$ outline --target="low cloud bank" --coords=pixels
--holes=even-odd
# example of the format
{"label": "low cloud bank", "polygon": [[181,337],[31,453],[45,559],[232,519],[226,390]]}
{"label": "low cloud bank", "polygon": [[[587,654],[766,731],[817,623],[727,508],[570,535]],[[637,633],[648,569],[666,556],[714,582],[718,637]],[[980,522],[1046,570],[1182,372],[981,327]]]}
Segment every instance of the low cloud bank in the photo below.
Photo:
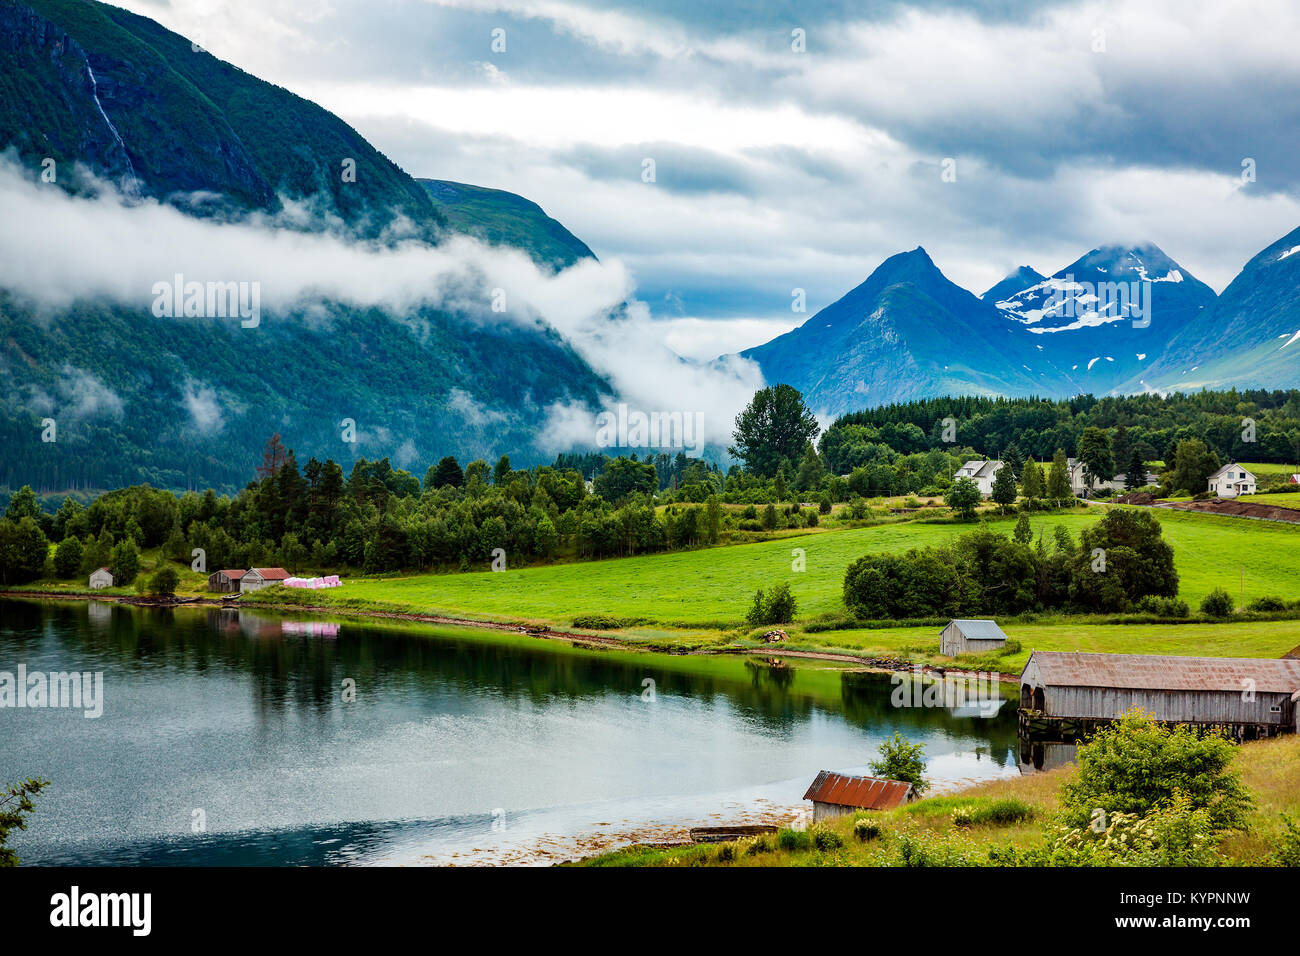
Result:
{"label": "low cloud bank", "polygon": [[[36,182],[31,173],[7,157],[0,159],[0,207],[7,211],[0,233],[0,286],[33,304],[45,321],[68,321],[67,311],[80,300],[107,299],[151,315],[156,286],[182,276],[185,282],[255,284],[261,308],[277,315],[298,314],[309,319],[319,302],[336,302],[360,308],[377,307],[401,319],[421,307],[440,309],[465,320],[533,325],[540,321],[556,329],[613,388],[616,400],[636,410],[702,415],[704,442],[725,446],[736,414],[763,383],[756,365],[738,358],[707,366],[680,358],[664,343],[664,328],[634,295],[634,279],[621,262],[584,260],[556,274],[541,268],[522,252],[457,236],[434,248],[412,240],[387,243],[352,241],[333,234],[292,229],[264,216],[237,223],[198,219],[157,201],[128,199],[104,183],[92,183],[86,195],[72,196],[56,185]],[[537,432],[537,447],[544,452],[596,447],[600,407],[552,406]],[[186,390],[186,411],[200,427],[215,425],[219,383],[201,383]],[[456,392],[453,405],[468,418],[484,425],[486,411],[474,411],[468,392]],[[240,333],[257,335],[255,326]]]}

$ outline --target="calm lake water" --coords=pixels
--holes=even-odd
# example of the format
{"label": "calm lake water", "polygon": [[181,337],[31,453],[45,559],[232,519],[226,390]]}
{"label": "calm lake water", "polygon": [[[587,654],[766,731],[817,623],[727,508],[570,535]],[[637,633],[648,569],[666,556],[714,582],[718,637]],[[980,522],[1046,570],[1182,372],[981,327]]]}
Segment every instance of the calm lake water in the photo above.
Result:
{"label": "calm lake water", "polygon": [[[776,665],[753,659],[579,651],[555,642],[477,630],[308,620],[259,612],[200,609],[148,610],[113,605],[0,601],[0,672],[103,671],[103,715],[92,719],[72,709],[0,707],[0,782],[40,775],[50,780],[26,831],[11,838],[22,859],[29,864],[277,865],[544,862],[580,856],[582,849],[639,839],[661,827],[736,822],[800,806],[803,792],[819,769],[864,773],[881,740],[897,730],[926,744],[929,775],[942,784],[1020,774],[1013,703],[988,718],[959,709],[893,707],[889,676]],[[355,681],[355,700],[345,700],[344,681]]]}

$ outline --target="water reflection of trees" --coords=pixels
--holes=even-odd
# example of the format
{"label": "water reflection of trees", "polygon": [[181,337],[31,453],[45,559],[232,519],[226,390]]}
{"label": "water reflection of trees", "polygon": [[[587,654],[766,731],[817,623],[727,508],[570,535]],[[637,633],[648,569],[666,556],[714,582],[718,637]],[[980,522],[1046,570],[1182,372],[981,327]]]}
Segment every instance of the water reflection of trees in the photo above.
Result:
{"label": "water reflection of trees", "polygon": [[[974,748],[977,753],[988,753],[1000,766],[1005,765],[1009,754],[1015,754],[1017,745],[1017,724],[1014,707],[1004,706],[993,717],[958,716],[946,707],[894,706],[891,695],[896,685],[895,675],[869,672],[845,672],[841,678],[841,700],[846,720],[860,726],[883,727],[919,737],[940,732],[952,737],[972,738],[987,741],[987,745]],[[912,680],[911,675],[899,674],[901,680]],[[912,699],[921,698],[918,692]]]}
{"label": "water reflection of trees", "polygon": [[721,703],[770,734],[788,734],[817,709],[841,710],[849,722],[859,727],[913,729],[917,735],[937,731],[985,742],[995,751],[1014,750],[1015,720],[1012,708],[992,718],[958,718],[941,708],[892,708],[889,675],[842,672],[839,699],[834,698],[834,678],[801,670],[779,659],[711,660],[708,667],[692,671],[656,656],[608,652],[574,652],[549,642],[348,622],[341,626],[337,639],[284,631],[282,617],[239,609],[150,609],[118,605],[97,605],[93,618],[86,604],[4,602],[6,626],[34,640],[49,632],[70,652],[94,651],[125,670],[215,673],[251,679],[257,707],[268,715],[293,707],[325,716],[341,703],[341,680],[355,679],[359,696],[378,700],[378,690],[421,691],[410,698],[429,713],[464,709],[466,697],[490,695],[511,703],[537,705],[625,696],[630,704],[640,697],[645,677],[654,680],[657,696],[676,696],[711,706]]}

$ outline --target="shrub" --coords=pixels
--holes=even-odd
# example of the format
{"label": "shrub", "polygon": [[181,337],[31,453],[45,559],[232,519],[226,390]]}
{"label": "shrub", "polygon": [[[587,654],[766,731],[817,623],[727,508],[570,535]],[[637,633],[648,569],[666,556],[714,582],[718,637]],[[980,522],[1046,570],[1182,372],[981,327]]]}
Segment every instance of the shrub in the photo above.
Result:
{"label": "shrub", "polygon": [[1300,827],[1287,813],[1279,814],[1285,828],[1272,858],[1272,862],[1279,866],[1292,867],[1300,867]]}
{"label": "shrub", "polygon": [[797,602],[789,588],[784,582],[773,587],[766,595],[762,589],[756,591],[753,603],[746,617],[746,622],[751,626],[761,626],[790,623],[796,614]]}
{"label": "shrub", "polygon": [[815,848],[820,851],[827,851],[843,847],[843,840],[837,832],[823,825],[816,825],[809,831],[809,835]]}
{"label": "shrub", "polygon": [[1019,865],[1096,866],[1209,866],[1217,861],[1216,847],[1221,832],[1212,821],[1213,812],[1204,808],[1194,808],[1186,794],[1175,792],[1168,802],[1153,806],[1144,814],[1117,812],[1099,814],[1094,825],[1070,828],[1057,826],[1055,840],[1037,853],[1031,851]]}
{"label": "shrub", "polygon": [[737,856],[737,850],[735,842],[725,842],[719,845],[714,856],[715,862],[726,863],[733,862]]}
{"label": "shrub", "polygon": [[805,519],[807,527],[815,527],[819,525],[819,517],[817,512],[810,509],[806,514]]}
{"label": "shrub", "polygon": [[908,867],[938,867],[971,866],[976,864],[971,858],[960,850],[945,843],[927,843],[910,835],[905,834],[898,839],[894,853],[894,865]]}
{"label": "shrub", "polygon": [[964,806],[954,810],[952,814],[952,822],[955,827],[960,828],[967,828],[973,825],[975,821],[974,816],[970,807]]}
{"label": "shrub", "polygon": [[1170,728],[1159,725],[1152,716],[1135,707],[1077,749],[1077,777],[1061,786],[1060,799],[1063,820],[1068,827],[1087,828],[1099,812],[1107,817],[1118,812],[1146,816],[1158,806],[1170,807],[1176,798],[1186,799],[1188,811],[1205,811],[1209,825],[1216,830],[1243,827],[1251,800],[1232,764],[1236,749],[1227,739],[1217,735],[1202,735],[1188,726]]}
{"label": "shrub", "polygon": [[785,851],[797,851],[810,849],[811,839],[808,832],[795,830],[789,827],[783,827],[778,831],[776,841],[779,848]]}
{"label": "shrub", "polygon": [[632,626],[646,622],[646,618],[626,617],[621,617],[600,613],[587,614],[573,617],[572,626],[582,628],[600,630],[606,630]]}
{"label": "shrub", "polygon": [[1264,596],[1251,601],[1247,606],[1248,610],[1259,612],[1268,612],[1285,610],[1287,606],[1285,601],[1281,598],[1273,596]]}
{"label": "shrub", "polygon": [[823,493],[819,501],[818,509],[821,514],[830,514],[832,510],[832,501],[829,492]]}
{"label": "shrub", "polygon": [[1135,605],[1138,611],[1162,617],[1185,618],[1191,613],[1186,602],[1173,598],[1154,595],[1146,595]]}
{"label": "shrub", "polygon": [[854,836],[861,842],[866,842],[878,839],[883,835],[884,829],[877,820],[863,818],[856,821],[853,827]]}
{"label": "shrub", "polygon": [[743,851],[744,855],[749,856],[754,856],[766,853],[772,852],[774,848],[773,840],[768,835],[761,835],[755,837],[747,843]]}
{"label": "shrub", "polygon": [[1034,807],[1016,798],[1007,797],[995,799],[974,809],[973,818],[975,823],[988,823],[998,825],[1007,825],[1031,819],[1035,816]]}
{"label": "shrub", "polygon": [[179,574],[176,570],[168,565],[164,565],[150,578],[147,587],[148,593],[161,596],[169,596],[173,594],[180,582]]}
{"label": "shrub", "polygon": [[1202,613],[1215,618],[1226,618],[1232,614],[1235,606],[1231,594],[1222,588],[1216,588],[1205,597],[1200,606]]}

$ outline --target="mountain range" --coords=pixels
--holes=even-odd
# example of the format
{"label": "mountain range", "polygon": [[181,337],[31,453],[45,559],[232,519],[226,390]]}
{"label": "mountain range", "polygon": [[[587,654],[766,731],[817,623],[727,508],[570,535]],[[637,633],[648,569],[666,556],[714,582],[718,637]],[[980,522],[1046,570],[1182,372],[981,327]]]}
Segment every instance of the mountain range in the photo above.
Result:
{"label": "mountain range", "polygon": [[821,413],[838,414],[864,407],[948,394],[1062,397],[1228,387],[1292,388],[1300,382],[1300,232],[1299,228],[1256,255],[1220,296],[1153,244],[1097,247],[1048,277],[1024,265],[977,298],[947,279],[922,248],[888,258],[861,284],[793,330],[739,355],[756,361],[769,381],[783,381],[801,390]]}
{"label": "mountain range", "polygon": [[[542,322],[496,322],[470,307],[361,308],[324,298],[264,312],[258,335],[242,335],[237,322],[177,322],[107,299],[82,300],[51,311],[0,285],[0,486],[108,487],[146,480],[163,487],[236,487],[250,477],[264,440],[277,430],[299,454],[343,460],[390,455],[398,467],[420,468],[444,453],[541,459],[536,442],[549,409],[558,404],[601,408],[615,396],[611,386],[558,331]],[[435,250],[460,234],[520,250],[549,273],[595,257],[590,248],[532,201],[506,191],[407,174],[336,115],[208,54],[150,19],[91,0],[0,1],[0,152],[36,177],[48,162],[60,171],[57,185],[71,195],[89,195],[105,180],[134,200],[159,203],[201,221],[273,224],[277,230],[326,235],[385,248],[402,241]],[[1260,251],[1219,296],[1154,244],[1100,246],[1048,276],[1024,265],[978,297],[949,280],[922,247],[887,258],[859,285],[785,335],[739,353],[759,365],[767,381],[799,387],[815,410],[829,414],[941,394],[1065,396],[1234,386],[1293,387],[1300,381],[1300,235],[1300,228]],[[362,440],[341,444],[340,422],[353,419]],[[44,418],[58,420],[58,442],[41,441]]]}

